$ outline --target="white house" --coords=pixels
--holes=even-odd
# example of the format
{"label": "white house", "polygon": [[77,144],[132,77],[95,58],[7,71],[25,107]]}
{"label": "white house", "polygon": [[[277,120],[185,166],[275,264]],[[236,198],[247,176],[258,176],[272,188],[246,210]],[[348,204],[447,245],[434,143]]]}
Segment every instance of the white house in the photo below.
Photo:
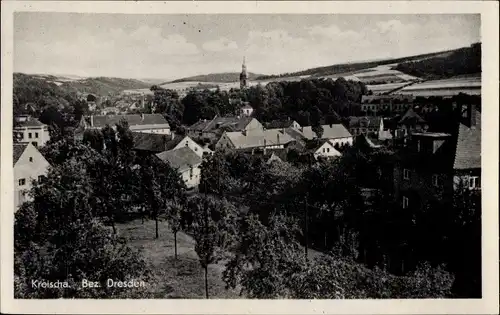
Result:
{"label": "white house", "polygon": [[244,103],[246,104],[242,107],[241,108],[241,114],[242,116],[246,116],[248,117],[252,115],[254,110],[248,103]]}
{"label": "white house", "polygon": [[202,158],[194,152],[194,151],[187,147],[183,147],[173,150],[166,151],[156,154],[156,156],[166,163],[169,163],[173,168],[177,169],[185,183],[187,188],[193,188],[199,185],[201,176],[201,171],[200,166],[202,162]]}
{"label": "white house", "polygon": [[[334,145],[338,143],[340,145],[353,144],[353,137],[351,133],[341,124],[331,124],[327,125],[322,125],[323,133],[319,139],[328,140]],[[298,140],[310,140],[318,138],[317,134],[313,131],[311,126],[304,126],[306,127],[292,128],[288,128],[284,130],[294,138]]]}
{"label": "white house", "polygon": [[30,143],[15,143],[13,146],[13,156],[14,178],[14,209],[17,210],[20,205],[30,198],[25,193],[30,190],[32,186],[32,180],[42,181],[47,172],[50,165],[40,152],[39,152],[35,146]]}
{"label": "white house", "polygon": [[39,146],[43,146],[46,142],[50,140],[50,136],[48,126],[42,123],[37,119],[27,115],[24,115],[15,117],[16,122],[17,126],[12,129],[17,138],[19,142],[28,142],[32,144],[37,147]]}
{"label": "white house", "polygon": [[324,139],[312,144],[315,144],[309,149],[313,154],[315,159],[318,159],[318,157],[330,158],[337,157],[342,155],[334,146],[330,141]]}

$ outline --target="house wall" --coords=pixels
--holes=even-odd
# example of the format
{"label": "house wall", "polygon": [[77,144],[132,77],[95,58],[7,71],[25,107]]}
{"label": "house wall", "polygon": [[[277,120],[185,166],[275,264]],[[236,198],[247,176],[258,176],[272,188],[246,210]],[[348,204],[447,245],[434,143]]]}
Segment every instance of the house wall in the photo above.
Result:
{"label": "house wall", "polygon": [[28,142],[34,145],[39,147],[43,145],[50,140],[50,136],[48,126],[44,125],[45,126],[22,127],[18,127],[14,129],[14,132],[18,134],[19,142]]}
{"label": "house wall", "polygon": [[326,142],[314,153],[314,157],[317,159],[319,156],[326,157],[330,157],[341,156],[341,153],[336,150],[330,143]]}
{"label": "house wall", "polygon": [[[394,197],[396,202],[402,207],[402,200],[403,196],[409,197],[410,207],[420,208],[433,201],[450,202],[452,197],[453,187],[453,177],[451,173],[447,172],[441,172],[429,170],[423,167],[418,170],[411,166],[402,164],[396,164],[394,170]],[[409,179],[404,179],[404,168],[410,171]],[[433,181],[433,175],[437,175],[438,180],[438,184],[436,187]]]}
{"label": "house wall", "polygon": [[183,171],[182,173],[181,171],[181,176],[185,183],[188,189],[189,188],[193,188],[199,185],[200,181],[201,175],[200,163],[191,168]]}
{"label": "house wall", "polygon": [[132,125],[131,127],[130,125],[130,130],[135,132],[148,133],[160,134],[169,135],[171,134],[171,131],[169,127],[163,126],[154,127],[150,126]]}
{"label": "house wall", "polygon": [[[42,155],[33,145],[29,144],[17,162],[14,166],[14,208],[16,211],[22,203],[30,199],[28,196],[23,195],[23,192],[29,191],[32,187],[31,182],[33,180],[38,180],[39,176],[46,175],[50,165]],[[20,186],[20,179],[24,179],[24,184]],[[30,161],[30,156],[34,160]]]}
{"label": "house wall", "polygon": [[340,145],[348,143],[350,145],[354,144],[353,143],[353,137],[345,137],[343,138],[336,138],[327,140],[333,145],[331,146],[333,146],[338,143]]}

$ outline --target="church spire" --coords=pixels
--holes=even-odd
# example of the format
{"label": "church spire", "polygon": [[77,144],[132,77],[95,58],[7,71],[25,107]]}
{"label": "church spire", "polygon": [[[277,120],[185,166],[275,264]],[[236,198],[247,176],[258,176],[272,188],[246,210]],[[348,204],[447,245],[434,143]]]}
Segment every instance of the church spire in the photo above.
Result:
{"label": "church spire", "polygon": [[248,84],[247,79],[247,78],[246,59],[244,55],[243,60],[242,67],[242,71],[240,75],[240,89],[242,89],[246,88]]}

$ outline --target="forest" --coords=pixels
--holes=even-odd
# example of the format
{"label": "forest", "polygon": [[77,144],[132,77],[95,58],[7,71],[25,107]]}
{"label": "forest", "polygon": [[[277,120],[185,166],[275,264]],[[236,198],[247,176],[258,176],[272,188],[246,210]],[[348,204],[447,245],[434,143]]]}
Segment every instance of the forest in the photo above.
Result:
{"label": "forest", "polygon": [[468,75],[472,74],[476,75],[481,73],[481,43],[476,43],[469,47],[456,50],[445,56],[440,56],[419,61],[404,62],[397,65],[394,69],[415,76],[427,79],[443,79],[463,75]]}

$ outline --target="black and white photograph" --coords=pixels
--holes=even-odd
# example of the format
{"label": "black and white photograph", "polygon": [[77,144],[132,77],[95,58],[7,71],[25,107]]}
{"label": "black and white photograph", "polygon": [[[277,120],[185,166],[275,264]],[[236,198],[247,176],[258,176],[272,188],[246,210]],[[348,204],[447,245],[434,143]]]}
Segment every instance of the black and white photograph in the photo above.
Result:
{"label": "black and white photograph", "polygon": [[[2,102],[2,122],[11,125],[11,134],[1,136],[13,148],[10,154],[2,144],[2,159],[7,153],[13,158],[10,167],[13,202],[2,202],[2,212],[11,211],[13,223],[13,299],[247,299],[286,300],[419,299],[481,299],[485,293],[482,247],[484,214],[481,125],[485,118],[483,107],[499,105],[482,101],[483,46],[481,13],[289,14],[225,14],[61,12],[19,10],[12,15],[12,103]],[[12,107],[12,119],[3,114],[6,105]]]}

